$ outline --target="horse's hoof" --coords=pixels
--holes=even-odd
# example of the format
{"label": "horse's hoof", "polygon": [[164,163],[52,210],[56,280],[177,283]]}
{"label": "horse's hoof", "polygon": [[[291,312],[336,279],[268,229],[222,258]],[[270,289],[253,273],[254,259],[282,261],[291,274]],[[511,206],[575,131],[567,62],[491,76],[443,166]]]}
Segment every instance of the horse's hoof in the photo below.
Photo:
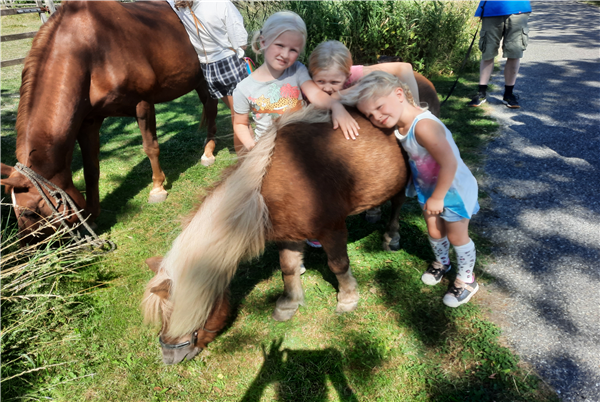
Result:
{"label": "horse's hoof", "polygon": [[282,322],[283,321],[287,321],[291,319],[295,314],[298,309],[284,309],[276,308],[274,311],[272,316],[274,320]]}
{"label": "horse's hoof", "polygon": [[337,306],[336,311],[337,314],[341,314],[354,311],[358,306],[358,301],[354,301],[356,302],[349,302],[345,303],[341,302],[338,302]]}
{"label": "horse's hoof", "polygon": [[206,166],[210,166],[215,163],[215,159],[216,159],[214,155],[210,157],[208,157],[204,154],[203,154],[200,161],[201,165]]}
{"label": "horse's hoof", "polygon": [[168,193],[166,190],[163,189],[156,192],[152,191],[150,193],[148,201],[149,204],[159,203],[163,202],[167,199]]}

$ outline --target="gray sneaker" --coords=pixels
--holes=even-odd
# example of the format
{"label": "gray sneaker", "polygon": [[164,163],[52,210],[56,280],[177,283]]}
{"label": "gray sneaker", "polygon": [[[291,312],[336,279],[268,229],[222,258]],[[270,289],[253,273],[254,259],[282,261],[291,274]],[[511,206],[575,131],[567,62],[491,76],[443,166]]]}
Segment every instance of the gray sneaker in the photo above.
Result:
{"label": "gray sneaker", "polygon": [[471,101],[468,104],[469,107],[478,107],[482,105],[482,104],[486,102],[486,94],[482,93],[478,93],[475,97],[473,97]]}
{"label": "gray sneaker", "polygon": [[448,306],[454,308],[459,306],[468,302],[472,297],[479,289],[478,283],[474,280],[472,283],[468,284],[457,278],[456,278],[455,282],[449,286],[448,290],[443,299],[443,303]]}
{"label": "gray sneaker", "polygon": [[519,96],[514,94],[510,94],[512,95],[505,95],[502,102],[509,108],[520,108],[520,106],[518,102]]}
{"label": "gray sneaker", "polygon": [[451,269],[451,265],[444,265],[437,261],[436,261],[431,264],[421,278],[422,282],[428,285],[433,286],[439,283],[443,277],[445,273],[446,273]]}

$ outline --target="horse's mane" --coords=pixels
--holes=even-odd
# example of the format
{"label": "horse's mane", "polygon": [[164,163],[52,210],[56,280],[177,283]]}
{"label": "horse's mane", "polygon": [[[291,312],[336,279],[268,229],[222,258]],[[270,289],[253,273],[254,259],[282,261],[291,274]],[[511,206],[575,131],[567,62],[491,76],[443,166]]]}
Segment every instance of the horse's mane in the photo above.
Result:
{"label": "horse's mane", "polygon": [[[18,109],[16,125],[17,137],[17,150],[25,150],[25,147],[19,146],[19,142],[25,139],[18,134],[24,131],[29,120],[30,105],[33,89],[34,91],[35,82],[38,72],[42,66],[44,59],[49,53],[48,45],[62,19],[63,14],[68,2],[64,2],[62,6],[58,8],[56,12],[52,14],[48,21],[41,26],[33,41],[31,49],[27,55],[22,73],[22,81],[20,89],[20,99]],[[17,154],[17,160],[23,160]]]}
{"label": "horse's mane", "polygon": [[170,336],[179,337],[203,326],[215,304],[225,291],[235,272],[240,261],[257,257],[262,253],[270,227],[269,213],[261,192],[262,180],[268,168],[275,145],[278,131],[285,126],[297,123],[321,123],[330,122],[330,113],[310,107],[297,112],[283,115],[261,137],[254,149],[243,157],[225,179],[219,182],[194,214],[163,260],[158,273],[172,279],[169,302],[161,305],[156,295],[150,295],[150,290],[157,282],[153,280],[147,286],[143,307],[147,321],[155,320],[158,308],[172,310],[168,331]]}

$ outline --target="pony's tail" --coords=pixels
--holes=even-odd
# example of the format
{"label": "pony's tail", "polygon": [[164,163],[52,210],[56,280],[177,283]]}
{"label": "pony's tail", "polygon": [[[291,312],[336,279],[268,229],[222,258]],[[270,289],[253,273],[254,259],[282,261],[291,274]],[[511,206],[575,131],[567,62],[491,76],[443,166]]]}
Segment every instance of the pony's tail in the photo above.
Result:
{"label": "pony's tail", "polygon": [[271,226],[267,207],[261,193],[262,180],[268,166],[275,143],[277,129],[274,124],[252,150],[240,161],[240,165],[207,197],[188,225],[175,241],[172,248],[163,260],[161,268],[165,270],[172,279],[171,291],[172,313],[169,323],[168,334],[173,337],[179,337],[190,333],[204,325],[214,304],[225,291],[241,261],[258,257],[264,249],[266,238]]}

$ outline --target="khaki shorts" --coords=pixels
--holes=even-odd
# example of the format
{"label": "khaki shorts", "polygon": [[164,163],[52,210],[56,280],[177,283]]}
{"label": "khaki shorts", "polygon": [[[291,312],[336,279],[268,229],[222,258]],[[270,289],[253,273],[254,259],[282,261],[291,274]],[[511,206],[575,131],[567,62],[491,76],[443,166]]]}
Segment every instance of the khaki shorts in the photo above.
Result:
{"label": "khaki shorts", "polygon": [[519,59],[523,57],[523,51],[527,48],[529,29],[527,25],[530,13],[523,13],[504,16],[484,17],[480,34],[479,47],[482,53],[482,60],[487,60],[494,59],[498,54],[501,39],[503,39],[502,49],[504,58],[512,58]]}

